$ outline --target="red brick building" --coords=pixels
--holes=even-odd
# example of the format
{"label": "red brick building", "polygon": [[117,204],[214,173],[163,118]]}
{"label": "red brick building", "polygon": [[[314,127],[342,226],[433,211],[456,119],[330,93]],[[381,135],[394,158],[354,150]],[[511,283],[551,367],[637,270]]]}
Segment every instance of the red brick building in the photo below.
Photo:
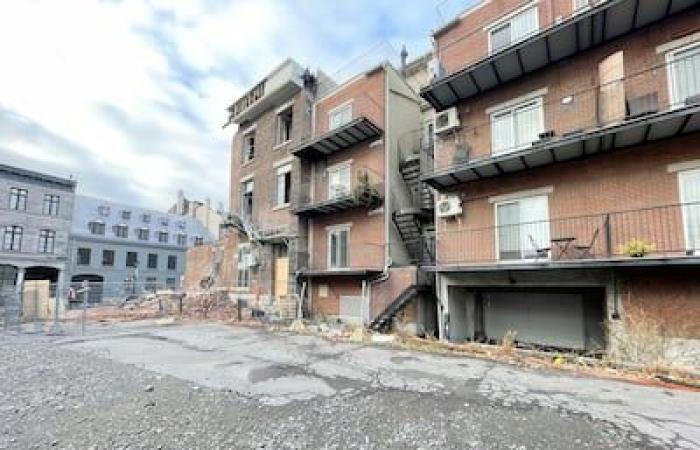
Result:
{"label": "red brick building", "polygon": [[442,339],[497,341],[512,329],[521,343],[589,350],[614,347],[611,335],[624,331],[638,313],[658,319],[667,335],[690,347],[700,338],[700,293],[694,280],[700,261],[700,100],[700,15],[697,1],[578,0],[552,1],[493,0],[480,2],[434,33],[433,82],[420,93],[436,109],[436,145],[423,155],[422,179],[439,192],[436,205],[436,263],[431,269],[438,274],[440,333]]}

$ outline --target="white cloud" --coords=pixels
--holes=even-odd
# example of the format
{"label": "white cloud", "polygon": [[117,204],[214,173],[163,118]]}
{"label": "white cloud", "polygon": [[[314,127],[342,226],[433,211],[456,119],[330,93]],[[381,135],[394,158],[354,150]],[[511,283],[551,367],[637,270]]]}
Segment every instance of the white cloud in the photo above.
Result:
{"label": "white cloud", "polygon": [[432,25],[435,4],[421,0],[412,0],[397,10],[395,2],[386,0],[349,2],[261,0],[139,1],[29,1],[1,3],[0,8],[0,132],[0,158],[30,168],[40,168],[58,174],[76,174],[80,192],[165,209],[181,186],[195,197],[210,197],[227,205],[229,145],[232,129],[221,130],[228,104],[287,56],[291,56],[308,65],[332,71],[384,38],[398,48],[403,41],[428,43],[426,32]]}

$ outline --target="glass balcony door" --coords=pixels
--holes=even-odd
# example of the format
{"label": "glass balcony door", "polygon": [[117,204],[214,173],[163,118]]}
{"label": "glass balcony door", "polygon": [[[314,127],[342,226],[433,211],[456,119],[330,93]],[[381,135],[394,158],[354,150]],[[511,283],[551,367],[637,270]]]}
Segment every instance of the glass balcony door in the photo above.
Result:
{"label": "glass balcony door", "polygon": [[550,239],[548,216],[548,198],[544,196],[535,196],[496,204],[496,219],[497,223],[496,234],[498,260],[528,260],[542,257],[537,250],[549,247]]}

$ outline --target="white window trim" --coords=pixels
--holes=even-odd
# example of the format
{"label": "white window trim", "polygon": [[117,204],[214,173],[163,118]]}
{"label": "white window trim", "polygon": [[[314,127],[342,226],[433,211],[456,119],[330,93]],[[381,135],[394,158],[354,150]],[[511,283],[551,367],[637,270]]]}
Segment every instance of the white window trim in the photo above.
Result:
{"label": "white window trim", "polygon": [[485,112],[488,116],[495,112],[499,112],[505,109],[510,109],[518,105],[539,97],[543,97],[548,94],[548,87],[544,87],[537,90],[533,91],[512,99],[491,106],[486,108]]}
{"label": "white window trim", "polygon": [[573,14],[578,14],[586,11],[590,9],[591,9],[591,4],[590,0],[586,0],[586,4],[585,5],[581,7],[577,7],[576,3],[577,3],[578,0],[572,0],[572,10]]}
{"label": "white window trim", "polygon": [[347,231],[347,243],[346,254],[348,266],[349,266],[350,254],[349,250],[351,246],[350,245],[350,240],[351,224],[344,224],[340,225],[326,226],[326,232],[327,252],[326,265],[329,270],[340,270],[347,269],[347,267],[331,267],[331,237],[333,233],[341,231]]}
{"label": "white window trim", "polygon": [[[700,169],[692,169],[678,172],[678,181],[679,203],[683,204],[685,199],[684,178],[686,177],[700,175]],[[688,235],[688,231],[686,213],[686,207],[681,207],[682,213],[682,221],[684,238],[685,250],[697,250],[692,245],[690,241],[690,236]]]}
{"label": "white window trim", "polygon": [[291,163],[287,163],[289,164],[282,165],[275,168],[276,170],[276,175],[280,175],[293,172],[292,171],[292,167]]}
{"label": "white window trim", "polygon": [[[275,171],[275,177],[274,182],[276,186],[275,189],[278,189],[277,183],[279,182],[278,178],[280,175],[291,174],[292,170],[292,166],[291,162],[287,164],[277,167]],[[274,211],[282,209],[287,208],[291,205],[291,200],[285,203],[276,203],[278,199],[279,193],[280,192],[276,192],[275,199],[275,204],[272,208],[273,212]],[[291,191],[290,194],[291,197]]]}
{"label": "white window trim", "polygon": [[671,164],[667,165],[667,172],[672,173],[691,170],[700,169],[700,159],[695,159],[697,160],[693,160],[676,163]]}
{"label": "white window trim", "polygon": [[335,129],[336,128],[331,128],[331,117],[335,114],[344,109],[349,109],[351,118],[352,121],[353,107],[354,99],[351,99],[344,102],[329,110],[327,114],[328,120],[328,131]]}
{"label": "white window trim", "polygon": [[544,187],[514,192],[512,193],[489,197],[488,200],[491,204],[510,202],[531,197],[535,197],[552,194],[554,191],[554,186],[544,186]]}
{"label": "white window trim", "polygon": [[353,190],[352,175],[352,160],[347,160],[340,163],[335,164],[327,168],[327,185],[326,194],[328,199],[335,198],[331,196],[331,185],[330,181],[331,173],[345,169],[349,170],[349,181],[348,190]]}
{"label": "white window trim", "polygon": [[683,47],[686,47],[698,42],[700,42],[700,31],[688,35],[668,42],[667,42],[656,47],[656,54],[668,53],[670,51],[675,51]]}
{"label": "white window trim", "polygon": [[242,129],[241,135],[244,136],[248,135],[256,131],[257,127],[257,124],[253,124],[247,128],[243,130]]}
{"label": "white window trim", "polygon": [[290,156],[283,159],[278,160],[273,163],[273,168],[277,168],[286,165],[293,163],[294,159],[294,157]]}
{"label": "white window trim", "polygon": [[[494,110],[489,113],[489,123],[493,125],[493,116],[510,111],[511,112],[526,103],[534,101],[538,103],[540,119],[543,130],[546,130],[544,107],[544,98],[540,96],[538,97],[529,97],[528,99],[515,103],[507,102],[509,106]],[[492,132],[493,128],[489,129],[491,134],[490,141],[492,155],[502,155],[516,152],[525,148],[531,147],[532,143],[526,143],[519,146],[496,152],[494,150],[494,137]]]}
{"label": "white window trim", "polygon": [[278,115],[288,109],[294,105],[294,100],[291,100],[282,105],[276,110],[276,114]]}
{"label": "white window trim", "polygon": [[673,62],[677,54],[697,47],[700,51],[700,40],[694,40],[684,45],[675,47],[671,50],[667,50],[665,58],[666,64],[668,97],[670,102],[671,109],[675,109],[683,107],[684,103],[678,99],[674,98],[675,94],[675,85],[674,66]]}
{"label": "white window trim", "polygon": [[[505,16],[500,18],[496,21],[487,25],[482,29],[487,32],[488,40],[488,48],[489,54],[493,53],[492,40],[492,31],[505,25],[511,21],[516,16],[534,7],[538,10],[536,11],[537,25],[537,30],[540,30],[539,8],[537,6],[540,0],[535,0],[529,3],[528,3],[513,11]],[[499,51],[524,40],[522,38],[516,41],[512,41],[509,45],[498,50]]]}
{"label": "white window trim", "polygon": [[254,173],[252,173],[250,174],[240,178],[240,183],[241,185],[245,183],[254,179]]}
{"label": "white window trim", "polygon": [[[500,257],[499,229],[500,225],[498,219],[498,207],[507,204],[517,203],[528,198],[547,196],[546,209],[546,221],[550,221],[549,204],[549,198],[547,195],[539,194],[534,195],[529,195],[520,197],[501,200],[493,203],[493,210],[495,227],[494,232],[494,238],[495,246],[494,251],[497,261],[503,261]],[[508,263],[526,263],[545,258],[521,258],[516,260],[504,260]],[[545,259],[549,259],[549,257]]]}

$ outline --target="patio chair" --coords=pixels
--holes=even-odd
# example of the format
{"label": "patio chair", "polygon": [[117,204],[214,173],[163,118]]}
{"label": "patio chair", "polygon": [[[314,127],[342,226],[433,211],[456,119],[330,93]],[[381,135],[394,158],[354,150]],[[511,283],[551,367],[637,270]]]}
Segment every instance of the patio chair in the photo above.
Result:
{"label": "patio chair", "polygon": [[593,256],[592,252],[595,246],[599,233],[599,228],[596,228],[592,236],[590,243],[587,245],[575,245],[574,247],[579,258],[592,258]]}
{"label": "patio chair", "polygon": [[539,259],[540,257],[544,258],[548,258],[551,247],[539,247],[532,235],[528,235],[529,240],[532,246],[535,251],[536,259]]}

